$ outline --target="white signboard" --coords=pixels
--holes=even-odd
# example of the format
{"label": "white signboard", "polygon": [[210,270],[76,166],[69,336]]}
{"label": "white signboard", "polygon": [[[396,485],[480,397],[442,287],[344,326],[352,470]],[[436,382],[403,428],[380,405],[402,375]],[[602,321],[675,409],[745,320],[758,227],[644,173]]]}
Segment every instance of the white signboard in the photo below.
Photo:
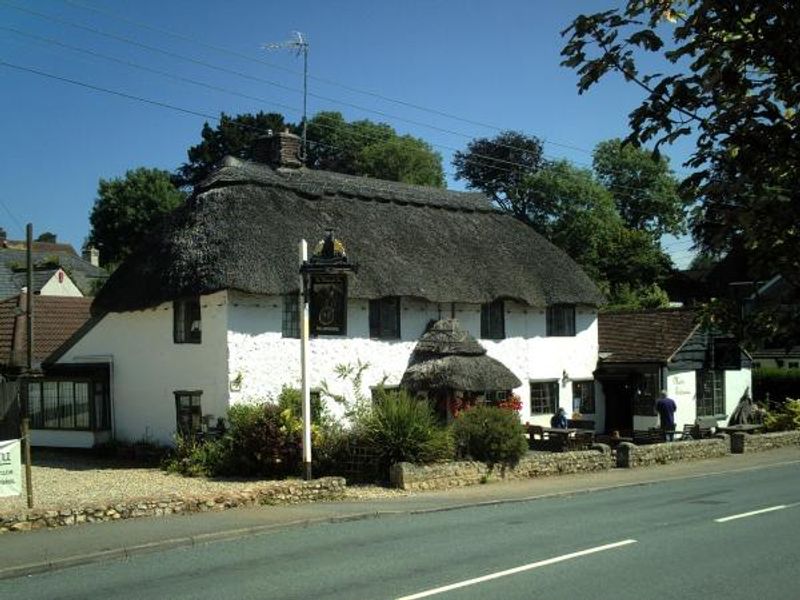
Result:
{"label": "white signboard", "polygon": [[6,441],[0,441],[0,497],[21,495],[22,490],[22,478],[20,440],[8,440]]}

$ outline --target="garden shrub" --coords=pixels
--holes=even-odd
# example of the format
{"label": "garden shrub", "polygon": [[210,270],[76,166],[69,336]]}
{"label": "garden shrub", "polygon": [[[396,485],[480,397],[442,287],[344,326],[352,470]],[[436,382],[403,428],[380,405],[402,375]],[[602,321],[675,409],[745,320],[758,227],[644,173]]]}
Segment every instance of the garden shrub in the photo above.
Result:
{"label": "garden shrub", "polygon": [[481,405],[462,411],[453,423],[453,433],[458,453],[462,456],[492,464],[498,463],[512,465],[517,463],[527,450],[527,442],[524,436],[524,428],[516,411]]}
{"label": "garden shrub", "polygon": [[769,412],[764,417],[763,423],[766,431],[786,431],[800,429],[800,400],[788,400],[777,409]]}
{"label": "garden shrub", "polygon": [[406,391],[378,392],[375,404],[371,411],[354,424],[355,431],[362,436],[364,441],[380,458],[381,464],[387,468],[392,464],[405,461],[419,463],[424,463],[453,458],[453,444],[449,433],[438,426],[434,415],[427,401],[412,398]]}
{"label": "garden shrub", "polygon": [[229,408],[227,415],[228,430],[221,441],[225,446],[223,460],[215,474],[229,474],[278,478],[299,473],[302,456],[301,446],[302,440],[302,426],[298,427],[288,412],[272,402],[253,405],[235,405]]}

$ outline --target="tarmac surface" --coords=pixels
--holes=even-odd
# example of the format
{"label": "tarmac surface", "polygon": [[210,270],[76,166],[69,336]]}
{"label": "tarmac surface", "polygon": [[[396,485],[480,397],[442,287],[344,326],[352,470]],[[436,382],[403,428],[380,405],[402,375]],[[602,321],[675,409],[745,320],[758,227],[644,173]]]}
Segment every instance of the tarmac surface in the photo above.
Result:
{"label": "tarmac surface", "polygon": [[793,447],[760,453],[728,456],[716,459],[657,466],[638,469],[614,469],[609,472],[569,475],[510,482],[499,482],[444,491],[419,493],[407,496],[357,501],[328,502],[288,506],[270,506],[234,509],[221,512],[142,518],[103,523],[94,523],[56,529],[4,534],[1,538],[3,557],[0,579],[5,579],[176,548],[193,546],[321,524],[381,518],[387,516],[423,514],[581,494],[630,486],[656,486],[663,482],[708,477],[730,473],[744,473],[800,463],[800,448]]}

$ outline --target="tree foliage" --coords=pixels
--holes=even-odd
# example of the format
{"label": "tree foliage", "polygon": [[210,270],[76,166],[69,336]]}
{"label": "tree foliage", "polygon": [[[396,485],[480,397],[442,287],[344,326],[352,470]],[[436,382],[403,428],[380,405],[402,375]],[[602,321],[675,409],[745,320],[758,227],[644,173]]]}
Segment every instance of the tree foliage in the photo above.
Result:
{"label": "tree foliage", "polygon": [[542,142],[534,136],[528,136],[518,131],[504,131],[493,138],[479,138],[470,142],[465,151],[457,151],[454,155],[453,162],[456,179],[465,179],[469,188],[480,190],[489,196],[498,207],[527,223],[532,209],[532,200],[523,193],[526,178],[540,170],[545,164]]}
{"label": "tree foliage", "polygon": [[233,116],[226,115],[223,111],[216,127],[212,127],[206,122],[201,132],[202,141],[187,150],[188,162],[182,165],[177,171],[178,183],[181,187],[196,185],[208,176],[212,171],[220,166],[224,157],[228,155],[244,159],[252,158],[251,150],[255,140],[266,135],[270,131],[276,132],[283,131],[287,126],[281,114],[259,112],[255,114],[246,113]]}
{"label": "tree foliage", "polygon": [[[639,227],[635,228],[622,216],[620,207],[634,201],[630,195],[624,198],[607,187],[608,178],[598,177],[590,170],[578,168],[567,161],[544,161],[541,152],[541,143],[537,138],[517,132],[504,132],[495,138],[474,140],[464,152],[457,153],[454,159],[458,177],[466,179],[470,188],[479,189],[491,197],[499,208],[530,225],[573,258],[607,295],[612,304],[638,307],[666,304],[665,296],[657,285],[670,269],[671,261],[658,245],[657,224],[669,221],[672,217],[661,212],[675,209],[671,201],[651,202],[636,212]],[[641,170],[640,155],[622,161],[613,155],[619,142],[612,140],[599,146],[596,155],[601,155],[605,174],[613,176],[616,182],[632,179],[636,173],[625,173],[626,169]],[[506,163],[491,163],[485,157],[492,153],[506,161],[523,161],[524,168],[513,168]],[[652,171],[666,175],[664,167],[655,166]]]}
{"label": "tree foliage", "polygon": [[390,125],[366,120],[347,122],[340,112],[319,112],[308,123],[308,138],[309,142],[307,162],[308,167],[350,174],[444,188],[445,182],[440,155],[421,139],[410,136],[400,136]]}
{"label": "tree foliage", "polygon": [[[764,279],[779,273],[800,290],[800,229],[797,225],[800,203],[800,75],[797,47],[800,36],[800,21],[795,0],[729,2],[725,0],[627,1],[625,8],[578,16],[565,31],[564,65],[577,70],[579,92],[584,92],[614,72],[645,91],[645,99],[631,111],[629,143],[638,144],[654,142],[656,149],[684,137],[694,141],[694,150],[687,164],[694,173],[682,182],[683,193],[700,201],[700,207],[693,216],[692,234],[702,250],[720,257],[740,244],[747,251],[751,268]],[[783,323],[797,330],[797,324]]]}
{"label": "tree foliage", "polygon": [[[399,136],[390,125],[366,120],[347,122],[339,112],[320,112],[309,120],[307,129],[308,147],[306,165],[311,168],[444,188],[445,182],[440,155],[422,140],[411,136]],[[228,155],[248,160],[252,159],[253,141],[272,132],[287,130],[300,134],[300,126],[286,122],[281,114],[260,112],[255,114],[248,113],[231,116],[222,113],[216,128],[205,123],[201,133],[202,142],[188,149],[188,161],[177,170],[177,184],[183,187],[196,185],[222,164],[223,158]]]}
{"label": "tree foliage", "polygon": [[612,195],[618,211],[627,226],[632,229],[650,232],[656,238],[666,234],[676,235],[686,233],[686,210],[688,202],[678,193],[678,181],[671,171],[666,157],[653,157],[651,153],[616,139],[612,139],[598,143],[593,154],[593,169],[599,180]]}
{"label": "tree foliage", "polygon": [[124,177],[108,180],[100,179],[97,196],[90,217],[91,230],[89,234],[88,243],[98,248],[103,266],[114,266],[124,259],[140,244],[144,237],[161,219],[184,201],[185,195],[173,185],[170,173],[159,169],[138,168],[127,172]]}

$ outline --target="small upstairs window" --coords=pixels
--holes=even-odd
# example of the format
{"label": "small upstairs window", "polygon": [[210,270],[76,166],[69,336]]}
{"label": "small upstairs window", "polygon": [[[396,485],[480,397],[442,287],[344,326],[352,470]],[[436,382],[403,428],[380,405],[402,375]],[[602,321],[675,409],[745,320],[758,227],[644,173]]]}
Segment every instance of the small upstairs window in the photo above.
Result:
{"label": "small upstairs window", "polygon": [[505,339],[504,303],[501,299],[496,301],[481,305],[481,339],[491,339],[498,340]]}
{"label": "small upstairs window", "polygon": [[288,294],[283,296],[282,331],[282,337],[287,338],[300,338],[299,298],[297,294]]}
{"label": "small upstairs window", "polygon": [[575,305],[555,305],[547,308],[546,336],[551,337],[567,337],[576,335],[575,310]]}
{"label": "small upstairs window", "polygon": [[401,334],[400,325],[400,297],[392,296],[369,301],[369,316],[370,338],[377,339],[399,339]]}
{"label": "small upstairs window", "polygon": [[195,298],[176,300],[173,304],[173,333],[174,343],[190,343],[199,344],[202,340],[201,311],[199,298]]}

